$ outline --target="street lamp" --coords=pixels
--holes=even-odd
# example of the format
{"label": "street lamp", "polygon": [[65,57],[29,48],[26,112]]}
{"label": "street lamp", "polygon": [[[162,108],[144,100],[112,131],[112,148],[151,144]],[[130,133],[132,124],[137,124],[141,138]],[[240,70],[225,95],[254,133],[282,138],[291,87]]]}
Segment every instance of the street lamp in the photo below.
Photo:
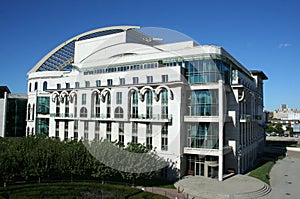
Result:
{"label": "street lamp", "polygon": [[237,154],[238,160],[238,174],[241,174],[241,159],[242,153],[241,146],[240,146]]}

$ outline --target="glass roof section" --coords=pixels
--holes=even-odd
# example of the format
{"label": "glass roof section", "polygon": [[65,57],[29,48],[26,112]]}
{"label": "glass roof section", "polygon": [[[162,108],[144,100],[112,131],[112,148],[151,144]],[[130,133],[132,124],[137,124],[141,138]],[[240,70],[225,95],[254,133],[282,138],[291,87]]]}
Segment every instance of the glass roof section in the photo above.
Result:
{"label": "glass roof section", "polygon": [[58,46],[50,52],[42,59],[41,59],[29,73],[33,72],[42,71],[70,71],[72,67],[71,66],[74,60],[74,56],[75,42],[78,41],[89,39],[102,36],[108,35],[125,31],[125,30],[138,28],[140,27],[134,26],[116,26],[112,27],[102,28],[87,32],[77,36],[69,40]]}

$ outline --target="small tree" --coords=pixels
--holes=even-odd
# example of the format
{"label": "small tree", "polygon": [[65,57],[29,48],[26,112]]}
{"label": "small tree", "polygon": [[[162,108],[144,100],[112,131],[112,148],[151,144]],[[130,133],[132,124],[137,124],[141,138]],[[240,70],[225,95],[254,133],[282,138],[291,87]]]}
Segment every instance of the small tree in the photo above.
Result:
{"label": "small tree", "polygon": [[281,123],[277,123],[275,126],[275,132],[279,134],[279,135],[283,135],[284,131],[282,127],[282,124]]}
{"label": "small tree", "polygon": [[275,128],[274,128],[272,123],[268,123],[267,127],[265,131],[268,133],[271,133],[276,131]]}

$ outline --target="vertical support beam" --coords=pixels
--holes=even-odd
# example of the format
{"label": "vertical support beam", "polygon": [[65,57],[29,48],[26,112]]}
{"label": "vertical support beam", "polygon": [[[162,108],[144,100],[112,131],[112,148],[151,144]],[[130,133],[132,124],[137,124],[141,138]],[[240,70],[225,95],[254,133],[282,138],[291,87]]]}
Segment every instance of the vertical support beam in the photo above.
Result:
{"label": "vertical support beam", "polygon": [[6,92],[4,92],[3,105],[3,107],[0,107],[0,108],[4,108],[2,110],[2,120],[0,123],[1,124],[3,125],[0,125],[1,127],[0,133],[0,137],[5,137],[6,121],[7,107],[7,103],[8,93]]}
{"label": "vertical support beam", "polygon": [[223,85],[223,81],[221,80],[219,80],[218,85],[218,91],[219,105],[218,110],[219,108],[219,151],[218,166],[219,164],[218,171],[218,179],[219,181],[223,181],[223,138],[224,120],[224,106],[227,106],[223,103],[225,102],[224,98]]}

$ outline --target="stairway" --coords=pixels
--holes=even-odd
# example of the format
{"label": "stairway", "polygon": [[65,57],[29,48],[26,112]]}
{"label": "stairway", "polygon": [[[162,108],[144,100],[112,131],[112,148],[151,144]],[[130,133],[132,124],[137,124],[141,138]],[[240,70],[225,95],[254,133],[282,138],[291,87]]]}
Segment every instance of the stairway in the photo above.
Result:
{"label": "stairway", "polygon": [[264,186],[260,189],[259,189],[256,191],[241,193],[233,194],[231,198],[238,199],[251,199],[262,198],[267,195],[271,192],[271,187],[266,184],[264,184]]}

